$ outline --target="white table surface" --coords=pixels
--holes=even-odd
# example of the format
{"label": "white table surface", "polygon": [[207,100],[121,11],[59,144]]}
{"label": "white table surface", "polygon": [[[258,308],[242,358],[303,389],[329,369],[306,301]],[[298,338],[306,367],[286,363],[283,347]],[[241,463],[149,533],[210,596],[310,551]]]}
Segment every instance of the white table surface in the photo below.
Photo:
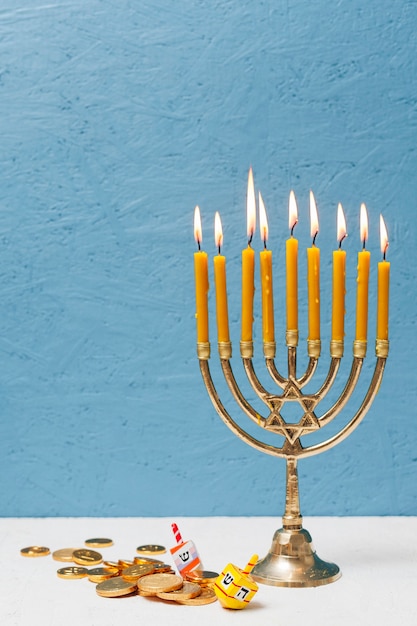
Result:
{"label": "white table surface", "polygon": [[[219,626],[223,624],[326,625],[336,626],[417,625],[417,518],[386,517],[382,518],[310,518],[304,519],[304,526],[311,532],[318,556],[337,563],[342,570],[342,578],[335,583],[310,589],[288,589],[261,585],[254,599],[245,610],[231,611],[223,609],[218,602],[200,607],[182,606],[139,596],[113,599],[99,597],[95,591],[95,585],[87,580],[62,580],[55,573],[61,565],[50,556],[39,558],[23,558],[19,549],[32,545],[46,545],[53,551],[65,547],[82,547],[84,540],[90,537],[111,537],[115,545],[100,551],[109,560],[134,558],[136,546],[147,543],[161,543],[170,548],[174,543],[170,526],[173,521],[177,522],[184,539],[194,539],[206,569],[220,571],[229,561],[242,567],[255,551],[262,557],[268,552],[274,531],[281,525],[277,518],[216,518],[0,518],[0,538],[2,565],[0,592],[0,626],[105,626],[151,624],[193,624]],[[169,551],[164,559],[173,564]]]}

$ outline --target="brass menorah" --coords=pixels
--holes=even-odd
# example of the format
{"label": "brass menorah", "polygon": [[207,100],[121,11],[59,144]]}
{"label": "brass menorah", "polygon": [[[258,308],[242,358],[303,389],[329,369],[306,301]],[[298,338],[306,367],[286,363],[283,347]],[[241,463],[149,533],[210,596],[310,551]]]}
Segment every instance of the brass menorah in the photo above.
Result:
{"label": "brass menorah", "polygon": [[[366,352],[366,341],[354,340],[352,366],[344,388],[333,405],[320,416],[316,414],[317,407],[330,390],[337,376],[343,354],[343,341],[330,341],[330,368],[319,389],[314,393],[303,393],[303,389],[312,379],[317,367],[320,354],[320,341],[307,341],[309,359],[305,372],[297,377],[296,364],[298,336],[296,331],[287,331],[288,373],[286,377],[281,375],[275,366],[275,342],[264,342],[265,365],[273,381],[280,388],[280,393],[271,393],[261,383],[253,366],[253,342],[241,342],[240,348],[243,365],[250,385],[267,408],[268,414],[265,418],[246,400],[235,379],[230,361],[232,350],[231,342],[220,342],[218,346],[221,367],[229,389],[241,410],[259,427],[285,437],[281,447],[265,443],[253,437],[237,424],[225,408],[216,390],[209,368],[210,342],[197,342],[197,350],[202,376],[210,397],[217,412],[228,427],[243,441],[264,453],[286,459],[286,503],[281,528],[275,532],[270,550],[266,557],[259,561],[251,573],[257,582],[276,586],[297,587],[309,587],[323,585],[337,580],[341,575],[339,566],[320,560],[313,547],[311,536],[303,527],[300,509],[297,465],[298,459],[315,455],[330,449],[348,437],[361,422],[371,405],[378,391],[382,379],[389,347],[388,340],[376,339],[376,362],[373,376],[361,405],[347,424],[336,434],[321,443],[303,446],[301,438],[324,427],[335,418],[347,404],[358,382]],[[287,422],[282,415],[282,408],[289,402],[297,402],[304,413],[298,423]]]}

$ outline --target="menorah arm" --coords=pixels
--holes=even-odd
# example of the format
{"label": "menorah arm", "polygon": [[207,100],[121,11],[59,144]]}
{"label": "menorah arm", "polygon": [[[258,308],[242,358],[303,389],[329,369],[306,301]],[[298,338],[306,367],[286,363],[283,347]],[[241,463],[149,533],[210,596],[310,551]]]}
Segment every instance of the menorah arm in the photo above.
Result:
{"label": "menorah arm", "polygon": [[320,388],[315,395],[318,397],[323,398],[327,393],[333,384],[338,372],[341,362],[341,358],[337,357],[333,357],[331,360],[328,373],[325,380]]}
{"label": "menorah arm", "polygon": [[257,394],[264,403],[269,406],[267,399],[272,395],[262,386],[254,370],[252,359],[243,357],[242,360],[245,371],[248,379],[252,387]]}
{"label": "menorah arm", "polygon": [[340,432],[324,442],[311,446],[303,448],[298,455],[300,457],[306,457],[318,454],[335,446],[348,437],[361,422],[365,416],[377,394],[381,383],[386,361],[386,357],[378,357],[375,368],[374,374],[364,399],[358,410],[352,419]]}
{"label": "menorah arm", "polygon": [[363,358],[354,357],[348,380],[341,394],[338,399],[319,419],[320,425],[321,427],[325,425],[335,418],[345,406],[350,398],[353,392],[359,378],[363,363]]}
{"label": "menorah arm", "polygon": [[210,372],[208,362],[206,359],[199,359],[201,374],[211,400],[215,409],[223,421],[232,432],[247,444],[260,451],[273,456],[282,457],[286,457],[286,455],[281,448],[276,447],[258,440],[250,435],[235,422],[223,405],[216,391]]}
{"label": "menorah arm", "polygon": [[276,367],[275,362],[273,358],[266,358],[265,361],[267,369],[270,375],[273,380],[279,387],[284,388],[288,382],[279,372]]}
{"label": "menorah arm", "polygon": [[314,374],[317,367],[318,362],[318,358],[316,357],[310,357],[309,360],[307,368],[303,376],[302,376],[298,379],[297,380],[297,385],[300,389],[308,383],[311,379]]}
{"label": "menorah arm", "polygon": [[248,417],[258,425],[263,427],[266,419],[259,414],[247,401],[242,394],[234,376],[230,362],[228,359],[221,359],[221,365],[225,379],[232,394],[240,407]]}

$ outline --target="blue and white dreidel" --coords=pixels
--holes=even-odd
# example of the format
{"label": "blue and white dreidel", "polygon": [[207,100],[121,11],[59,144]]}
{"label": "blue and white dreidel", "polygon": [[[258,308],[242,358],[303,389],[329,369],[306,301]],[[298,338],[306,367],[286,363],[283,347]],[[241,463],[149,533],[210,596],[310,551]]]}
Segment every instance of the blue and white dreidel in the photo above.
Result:
{"label": "blue and white dreidel", "polygon": [[177,543],[170,551],[174,559],[174,561],[180,575],[184,577],[187,572],[196,569],[204,569],[196,548],[194,542],[190,540],[185,542],[183,540],[177,524],[173,523],[171,526]]}
{"label": "blue and white dreidel", "polygon": [[230,563],[226,565],[222,572],[216,580],[214,586],[214,590],[219,601],[224,608],[235,609],[241,609],[246,608],[258,590],[258,586],[250,575],[250,573],[258,560],[258,555],[254,554],[249,561],[243,570]]}

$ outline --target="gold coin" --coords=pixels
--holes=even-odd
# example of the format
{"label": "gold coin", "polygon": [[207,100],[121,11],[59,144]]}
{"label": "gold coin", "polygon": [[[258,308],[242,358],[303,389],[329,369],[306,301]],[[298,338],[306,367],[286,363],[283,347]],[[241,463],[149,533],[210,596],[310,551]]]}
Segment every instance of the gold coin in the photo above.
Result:
{"label": "gold coin", "polygon": [[29,557],[39,557],[46,556],[50,554],[50,549],[46,547],[40,546],[31,546],[29,547],[23,548],[20,552],[22,556]]}
{"label": "gold coin", "polygon": [[119,559],[118,564],[119,569],[122,571],[122,570],[132,566],[135,564],[132,560]]}
{"label": "gold coin", "polygon": [[157,563],[159,564],[154,564],[154,573],[168,573],[173,572],[171,565],[170,565],[163,563]]}
{"label": "gold coin", "polygon": [[199,606],[211,603],[216,601],[217,597],[214,591],[211,587],[207,587],[202,589],[201,593],[198,597],[182,600],[176,600],[180,604],[194,606]]}
{"label": "gold coin", "polygon": [[103,566],[109,568],[116,568],[117,570],[121,570],[122,568],[118,562],[114,561],[103,561]]}
{"label": "gold coin", "polygon": [[136,551],[141,554],[162,554],[166,552],[166,548],[164,546],[155,544],[146,544],[148,545],[143,545],[136,548]]}
{"label": "gold coin", "polygon": [[91,566],[100,564],[102,561],[102,555],[95,551],[88,549],[78,549],[73,552],[73,561],[80,565],[89,565]]}
{"label": "gold coin", "polygon": [[121,575],[124,579],[132,582],[136,582],[140,577],[151,574],[154,570],[154,566],[151,564],[136,564],[122,570]]}
{"label": "gold coin", "polygon": [[174,574],[164,573],[158,573],[145,576],[139,579],[137,584],[139,591],[155,595],[158,593],[163,592],[173,591],[182,587],[183,583],[182,577]]}
{"label": "gold coin", "polygon": [[88,577],[91,582],[98,583],[108,579],[119,575],[119,570],[116,568],[111,568],[99,567],[97,568],[93,568],[88,571]]}
{"label": "gold coin", "polygon": [[159,598],[166,600],[177,601],[185,600],[199,596],[202,592],[202,588],[196,583],[184,582],[182,588],[175,591],[167,592],[160,592],[156,594]]}
{"label": "gold coin", "polygon": [[60,549],[53,552],[52,554],[52,558],[57,561],[64,562],[72,562],[73,560],[73,552],[78,549],[76,548],[63,548],[65,549]]}
{"label": "gold coin", "polygon": [[117,576],[104,581],[100,583],[96,586],[96,591],[98,595],[105,597],[118,597],[130,594],[137,591],[136,584],[125,580],[121,577]]}
{"label": "gold coin", "polygon": [[142,556],[135,556],[133,560],[134,565],[135,564],[150,564],[148,563],[157,564],[163,564],[163,561],[156,559],[148,557]]}
{"label": "gold coin", "polygon": [[87,569],[83,567],[71,566],[70,566],[59,569],[57,572],[58,577],[66,579],[80,579],[86,577],[88,573]]}
{"label": "gold coin", "polygon": [[85,545],[89,547],[90,548],[97,548],[108,547],[113,545],[113,541],[111,539],[107,538],[91,538],[93,539],[89,539],[85,540]]}
{"label": "gold coin", "polygon": [[214,581],[218,578],[219,574],[215,572],[197,569],[185,573],[185,579],[190,582],[194,582],[199,584],[202,586],[206,586],[214,583]]}

